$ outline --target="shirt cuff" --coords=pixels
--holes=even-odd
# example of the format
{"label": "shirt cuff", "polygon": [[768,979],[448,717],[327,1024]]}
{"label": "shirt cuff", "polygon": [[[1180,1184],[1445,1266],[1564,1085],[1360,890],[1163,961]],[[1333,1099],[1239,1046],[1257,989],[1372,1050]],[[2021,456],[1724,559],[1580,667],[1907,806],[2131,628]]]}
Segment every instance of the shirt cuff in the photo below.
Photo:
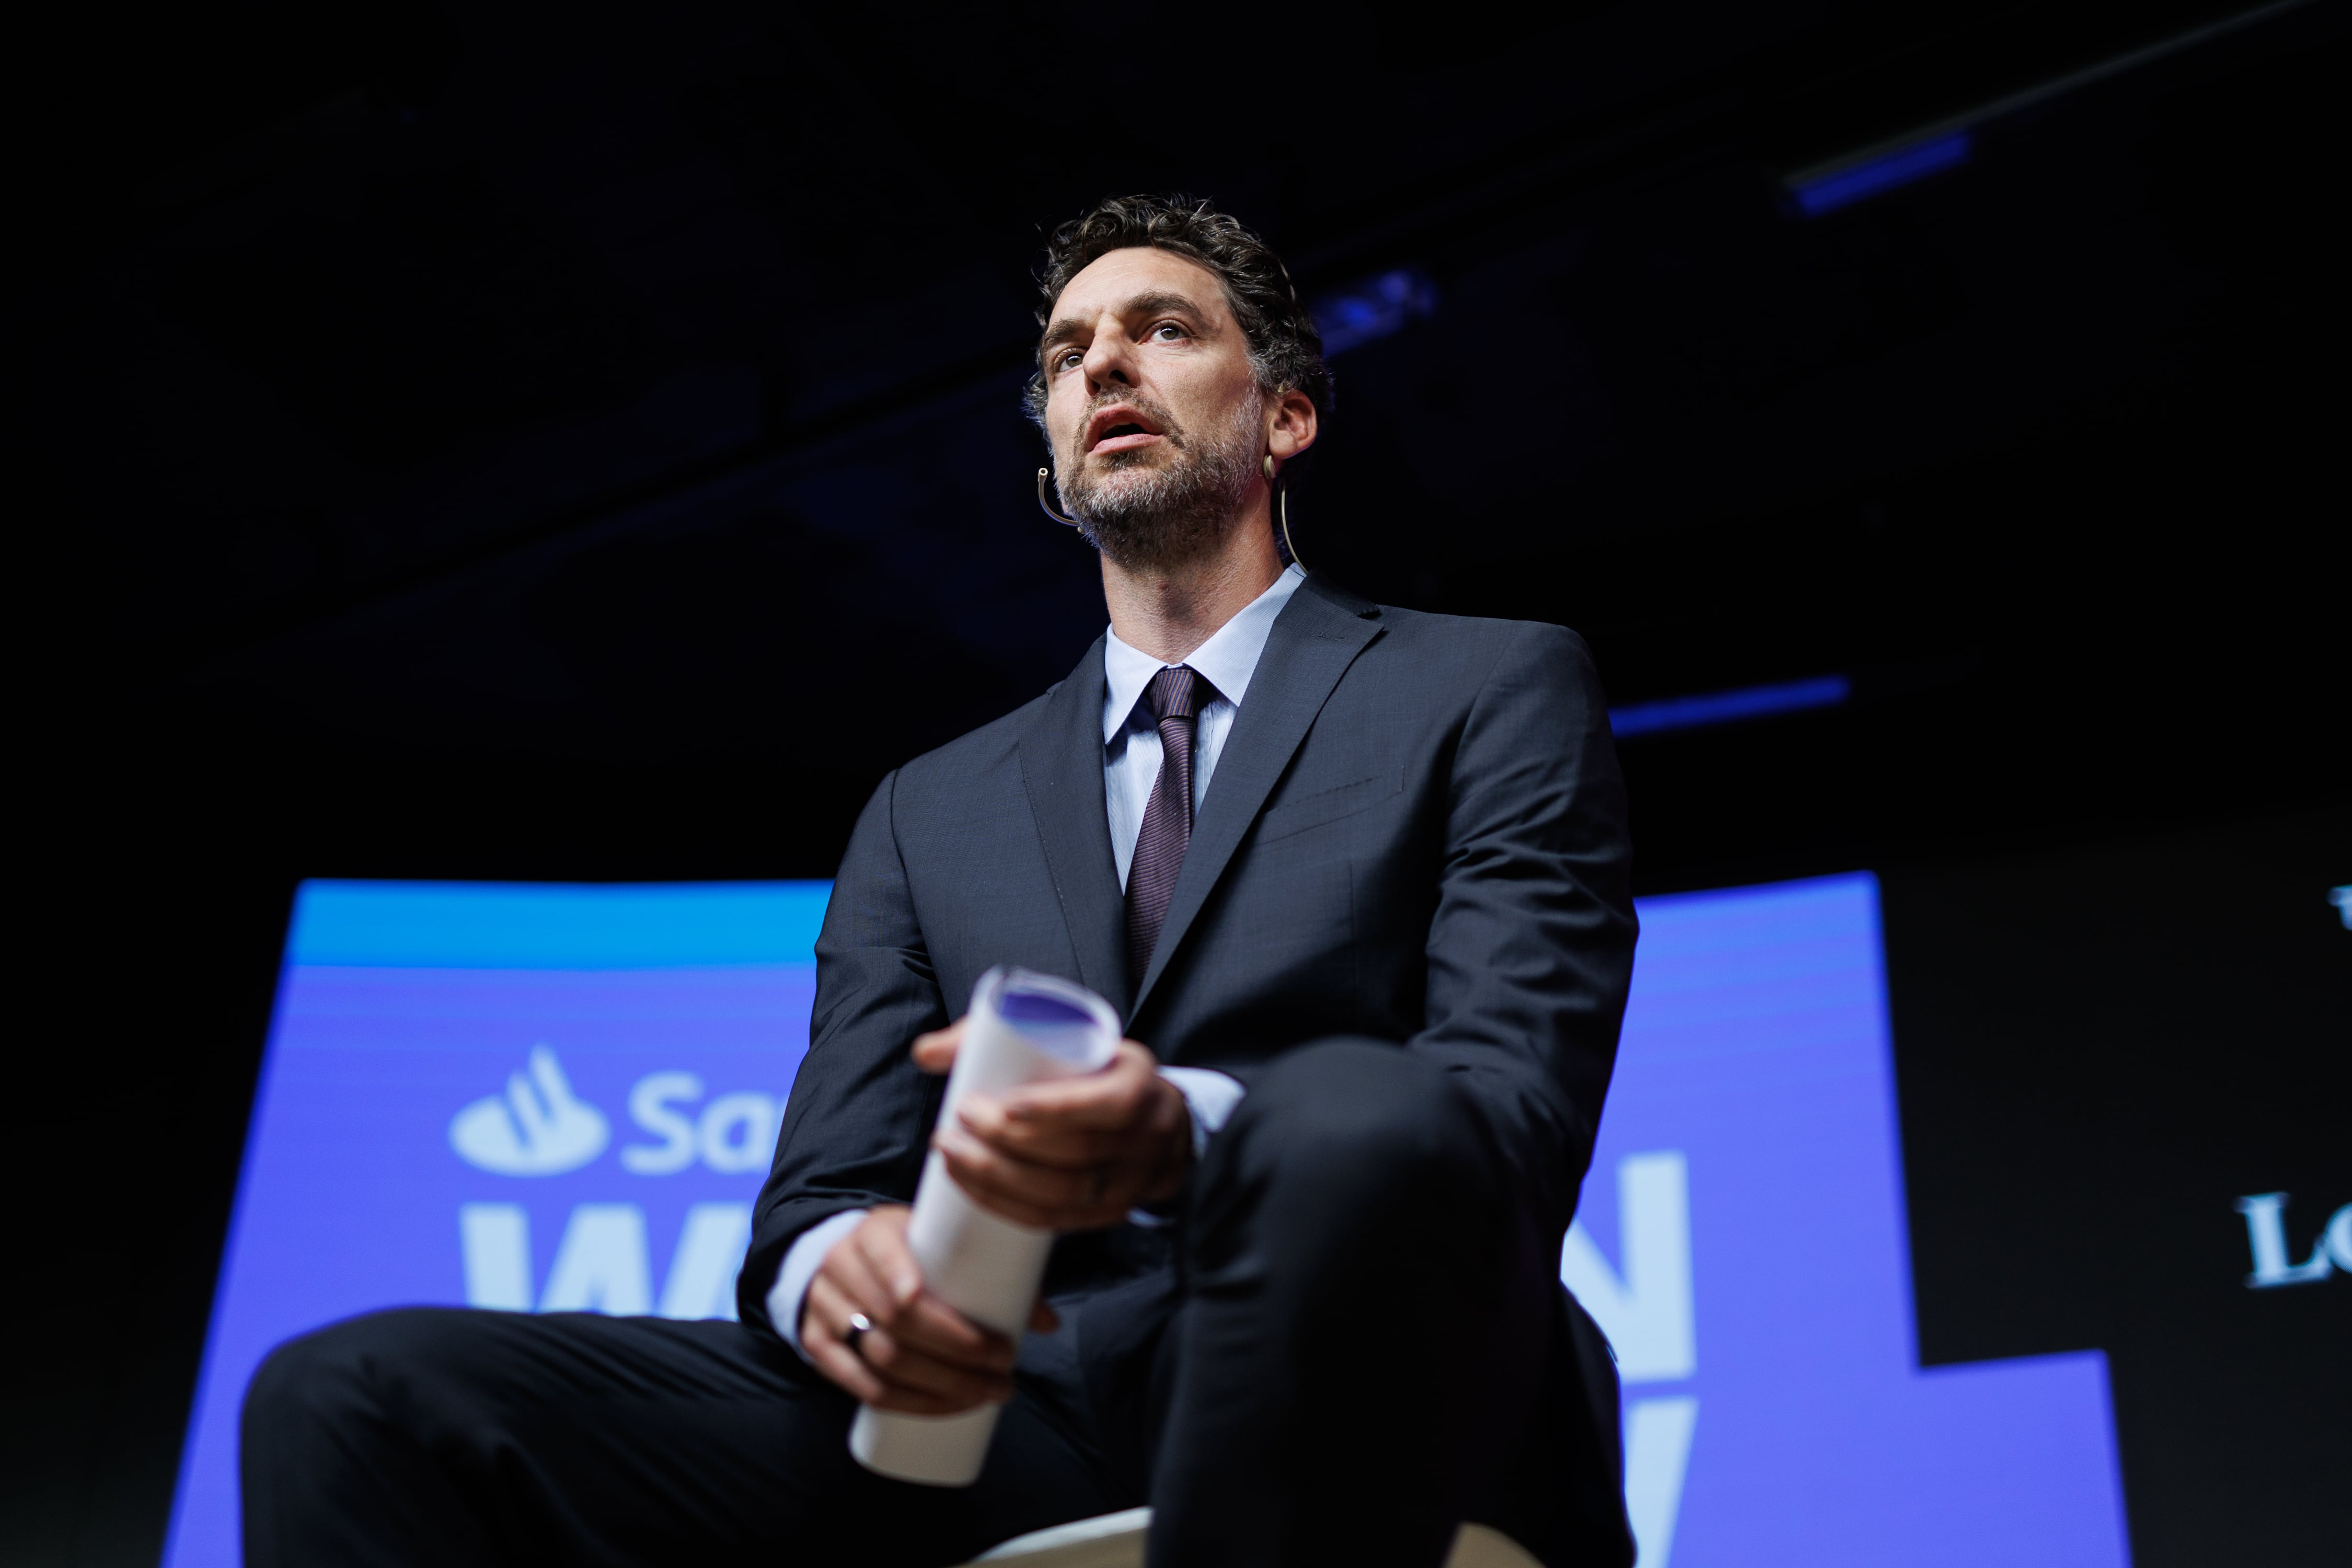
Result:
{"label": "shirt cuff", "polygon": [[[1178,1089],[1188,1105],[1193,1154],[1197,1161],[1203,1153],[1207,1142],[1225,1122],[1245,1091],[1244,1086],[1231,1076],[1213,1069],[1163,1066],[1159,1075]],[[1139,1208],[1129,1211],[1129,1222],[1146,1228],[1156,1228],[1170,1223],[1167,1215]]]}
{"label": "shirt cuff", "polygon": [[806,1293],[827,1252],[863,1221],[868,1211],[860,1207],[837,1214],[805,1231],[787,1250],[775,1283],[766,1298],[771,1322],[803,1360],[811,1359],[800,1342],[799,1324]]}
{"label": "shirt cuff", "polygon": [[1210,1137],[1224,1124],[1245,1092],[1244,1085],[1229,1075],[1213,1069],[1177,1067],[1160,1068],[1160,1075],[1179,1089],[1190,1109],[1194,1158],[1202,1156]]}

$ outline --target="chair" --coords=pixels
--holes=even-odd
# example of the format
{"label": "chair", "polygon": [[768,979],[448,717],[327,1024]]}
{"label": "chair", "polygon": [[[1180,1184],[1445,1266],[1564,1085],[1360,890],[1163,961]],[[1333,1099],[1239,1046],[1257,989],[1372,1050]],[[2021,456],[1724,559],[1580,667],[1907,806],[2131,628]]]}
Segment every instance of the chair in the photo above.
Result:
{"label": "chair", "polygon": [[[1003,1564],[1006,1568],[1141,1568],[1151,1510],[1146,1507],[1090,1518],[1019,1536],[985,1552],[975,1563]],[[1539,1568],[1536,1559],[1508,1537],[1483,1524],[1465,1523],[1458,1533],[1447,1562],[1447,1568]]]}

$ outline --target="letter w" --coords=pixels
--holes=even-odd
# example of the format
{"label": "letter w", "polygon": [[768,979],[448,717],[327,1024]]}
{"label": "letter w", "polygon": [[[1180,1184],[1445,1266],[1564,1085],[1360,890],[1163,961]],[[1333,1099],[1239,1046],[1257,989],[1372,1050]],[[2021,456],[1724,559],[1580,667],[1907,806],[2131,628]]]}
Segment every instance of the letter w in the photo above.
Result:
{"label": "letter w", "polygon": [[[562,1234],[539,1311],[592,1310],[624,1316],[655,1311],[674,1319],[733,1318],[734,1281],[751,1236],[751,1205],[737,1203],[700,1203],[688,1207],[657,1310],[650,1300],[646,1216],[635,1205],[583,1204],[573,1209]],[[478,1203],[461,1205],[459,1218],[466,1298],[469,1306],[520,1311],[532,1310],[531,1268],[528,1215],[520,1204]]]}

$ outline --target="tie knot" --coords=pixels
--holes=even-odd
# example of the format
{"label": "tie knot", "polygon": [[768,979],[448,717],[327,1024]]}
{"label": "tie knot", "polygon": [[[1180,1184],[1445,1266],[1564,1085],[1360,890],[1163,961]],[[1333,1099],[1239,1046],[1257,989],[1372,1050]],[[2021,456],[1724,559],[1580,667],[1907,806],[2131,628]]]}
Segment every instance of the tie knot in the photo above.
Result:
{"label": "tie knot", "polygon": [[1193,718],[1213,690],[1207,681],[1187,665],[1160,669],[1146,688],[1146,697],[1157,722],[1174,718],[1188,720]]}

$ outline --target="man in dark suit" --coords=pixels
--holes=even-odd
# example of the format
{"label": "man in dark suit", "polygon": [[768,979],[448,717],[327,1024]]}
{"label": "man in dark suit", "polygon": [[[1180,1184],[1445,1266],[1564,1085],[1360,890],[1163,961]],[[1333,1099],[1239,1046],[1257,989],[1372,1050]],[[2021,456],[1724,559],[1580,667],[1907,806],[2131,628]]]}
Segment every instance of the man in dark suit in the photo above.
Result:
{"label": "man in dark suit", "polygon": [[[821,935],[814,1025],[740,1284],[740,1325],[413,1311],[355,1321],[281,1349],[247,1397],[245,1461],[248,1557],[257,1562],[953,1563],[1020,1531],[1150,1502],[1154,1564],[1437,1564],[1462,1520],[1496,1524],[1551,1564],[1630,1562],[1618,1478],[1616,1381],[1597,1331],[1558,1284],[1558,1262],[1607,1088],[1634,942],[1622,799],[1597,681],[1575,636],[1549,626],[1446,618],[1372,605],[1285,563],[1273,513],[1281,469],[1312,447],[1328,389],[1313,326],[1274,255],[1230,219],[1181,201],[1109,201],[1054,237],[1032,406],[1056,462],[1058,499],[1100,552],[1112,628],[1045,697],[886,778],[856,826]],[[955,1178],[989,1208],[1062,1234],[1032,1333],[1016,1347],[930,1297],[905,1242],[905,1216],[960,1034],[951,1021],[983,970],[1003,963],[1068,976],[1110,999],[1133,1036],[1106,1072],[971,1101],[937,1141]],[[971,1489],[921,1489],[866,1474],[844,1450],[856,1400],[921,1414],[1005,1404],[985,1472]]]}

